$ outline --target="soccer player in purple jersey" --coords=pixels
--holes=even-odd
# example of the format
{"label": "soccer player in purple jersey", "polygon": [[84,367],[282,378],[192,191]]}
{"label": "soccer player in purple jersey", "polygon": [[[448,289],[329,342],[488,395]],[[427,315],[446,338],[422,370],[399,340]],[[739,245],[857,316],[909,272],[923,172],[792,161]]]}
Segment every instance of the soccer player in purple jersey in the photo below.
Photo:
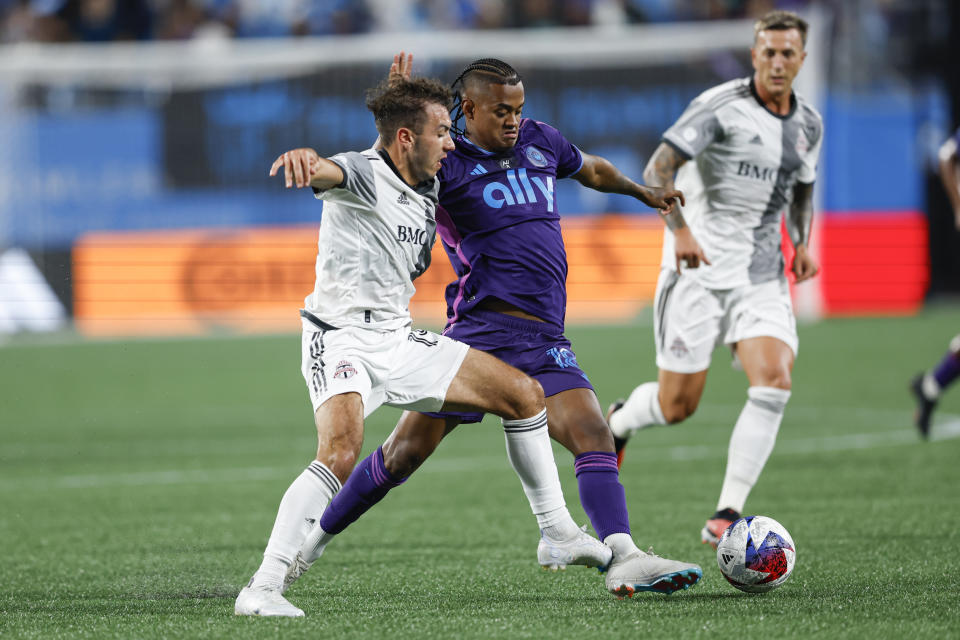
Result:
{"label": "soccer player in purple jersey", "polygon": [[[433,241],[439,183],[435,176],[446,153],[453,149],[449,113],[453,97],[445,85],[421,77],[378,87],[368,95],[367,106],[373,113],[383,144],[378,148],[321,158],[314,149],[300,148],[283,153],[270,168],[270,175],[284,173],[287,188],[312,188],[317,198],[325,202],[318,238],[315,287],[301,311],[303,327],[301,368],[313,406],[318,439],[315,460],[292,482],[283,497],[259,568],[235,600],[236,615],[300,617],[305,613],[282,596],[284,582],[330,500],[346,482],[361,449],[365,418],[383,404],[420,410],[484,410],[502,416],[505,431],[518,431],[525,436],[514,450],[522,457],[550,448],[542,389],[535,380],[489,355],[446,337],[410,328],[409,301],[414,292],[413,281],[427,268]],[[539,481],[563,503],[558,474],[551,454]],[[366,460],[363,469],[386,482],[386,472]],[[358,480],[343,489],[348,496]]]}
{"label": "soccer player in purple jersey", "polygon": [[[670,211],[674,198],[684,198],[678,190],[645,187],[629,179],[605,158],[583,153],[550,125],[523,117],[524,88],[519,75],[510,65],[495,59],[481,59],[469,65],[453,85],[460,92],[456,120],[462,115],[466,122],[438,176],[441,180],[438,231],[458,278],[447,287],[448,319],[444,334],[492,354],[539,380],[547,397],[549,435],[573,453],[581,502],[597,533],[609,549],[604,560],[607,590],[621,597],[643,590],[667,593],[691,586],[702,576],[702,568],[640,551],[631,536],[624,490],[619,481],[614,441],[591,383],[579,366],[564,329],[567,264],[555,194],[556,181],[569,176],[595,190],[631,195],[654,208]],[[302,549],[301,571],[317,557],[328,539],[345,528],[423,463],[449,432],[462,422],[480,422],[484,413],[423,413],[407,411],[382,447],[359,465],[319,521],[322,533],[314,549]],[[538,560],[542,566],[556,569],[571,564],[589,564],[597,562],[568,511],[546,513],[536,507],[541,497],[529,489],[522,470],[513,460],[541,529]],[[409,75],[410,59],[402,54],[395,59],[391,77]],[[381,461],[387,472],[379,479],[363,469]],[[526,460],[528,468],[551,463],[549,450],[542,461]]]}
{"label": "soccer player in purple jersey", "polygon": [[[942,392],[960,377],[960,335],[956,335],[950,343],[948,350],[936,367],[918,375],[912,381],[910,387],[916,402],[915,425],[924,439],[929,437],[932,413]],[[956,228],[960,231],[960,153],[960,128],[940,147],[939,158],[939,170],[941,179],[954,213]]]}

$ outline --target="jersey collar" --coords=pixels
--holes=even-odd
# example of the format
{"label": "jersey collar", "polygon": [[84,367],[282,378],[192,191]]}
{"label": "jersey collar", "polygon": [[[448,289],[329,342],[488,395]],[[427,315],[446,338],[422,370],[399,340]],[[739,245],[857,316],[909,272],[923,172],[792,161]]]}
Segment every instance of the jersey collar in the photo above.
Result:
{"label": "jersey collar", "polygon": [[[376,150],[380,156],[395,174],[405,185],[409,186],[395,165],[386,149],[381,148]],[[411,187],[415,192],[421,195],[425,195],[431,192],[436,178],[432,178],[421,182]]]}
{"label": "jersey collar", "polygon": [[481,147],[472,141],[468,139],[464,134],[458,137],[459,141],[460,141],[471,148],[471,150],[486,156],[490,156],[495,155],[494,152],[485,149]]}
{"label": "jersey collar", "polygon": [[751,93],[760,106],[768,113],[772,116],[782,120],[788,119],[796,113],[797,105],[796,93],[791,89],[790,102],[790,108],[787,114],[783,115],[778,114],[770,110],[764,103],[760,97],[756,89],[754,79],[751,75],[749,82],[749,85]]}

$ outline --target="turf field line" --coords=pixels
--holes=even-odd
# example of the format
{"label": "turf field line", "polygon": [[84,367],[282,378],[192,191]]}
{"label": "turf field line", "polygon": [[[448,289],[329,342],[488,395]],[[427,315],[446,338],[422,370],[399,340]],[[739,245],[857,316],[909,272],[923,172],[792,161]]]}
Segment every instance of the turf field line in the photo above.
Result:
{"label": "turf field line", "polygon": [[281,474],[289,475],[291,470],[285,467],[246,467],[244,468],[225,468],[213,470],[167,470],[119,473],[115,474],[105,473],[66,475],[55,479],[54,486],[73,489],[93,488],[107,486],[137,486],[187,484],[203,484],[227,482],[234,482],[240,480],[261,480],[274,478]]}
{"label": "turf field line", "polygon": [[[166,470],[135,472],[76,474],[0,480],[0,488],[6,491],[43,488],[76,489],[125,486],[142,486],[227,483],[295,477],[297,470],[288,466],[184,470]],[[902,429],[895,431],[848,434],[779,440],[774,451],[776,455],[802,455],[818,452],[834,452],[916,444],[921,443],[914,429]],[[649,447],[635,446],[631,449],[631,459],[694,461],[726,456],[726,444],[721,445]],[[501,456],[447,457],[441,454],[435,459],[429,460],[417,474],[476,472],[508,468],[505,454]],[[933,430],[931,440],[942,441],[960,437],[960,416],[941,415]],[[572,467],[572,457],[561,454],[557,456],[557,467]]]}

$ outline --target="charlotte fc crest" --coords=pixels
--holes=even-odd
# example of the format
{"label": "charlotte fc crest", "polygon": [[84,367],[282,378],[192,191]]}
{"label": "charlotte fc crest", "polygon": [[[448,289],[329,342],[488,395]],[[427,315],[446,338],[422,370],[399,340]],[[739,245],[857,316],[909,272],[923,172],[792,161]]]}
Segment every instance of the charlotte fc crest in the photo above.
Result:
{"label": "charlotte fc crest", "polygon": [[539,168],[545,168],[548,164],[547,159],[539,149],[532,145],[527,147],[525,152],[527,158],[530,163]]}

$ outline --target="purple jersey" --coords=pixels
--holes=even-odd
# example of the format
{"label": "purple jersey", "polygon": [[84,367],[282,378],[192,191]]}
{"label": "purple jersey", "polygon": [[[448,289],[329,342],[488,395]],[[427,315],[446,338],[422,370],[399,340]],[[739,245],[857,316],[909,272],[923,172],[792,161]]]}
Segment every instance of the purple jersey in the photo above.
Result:
{"label": "purple jersey", "polygon": [[959,149],[960,147],[960,128],[958,128],[955,133],[953,137]]}
{"label": "purple jersey", "polygon": [[551,126],[524,117],[520,123],[517,144],[507,152],[494,153],[481,149],[462,136],[456,138],[456,149],[447,156],[440,172],[440,206],[437,210],[438,232],[459,279],[446,287],[448,322],[452,324],[487,297],[495,297],[563,329],[565,316],[567,263],[555,197],[556,180],[578,173],[583,161],[580,151]]}

